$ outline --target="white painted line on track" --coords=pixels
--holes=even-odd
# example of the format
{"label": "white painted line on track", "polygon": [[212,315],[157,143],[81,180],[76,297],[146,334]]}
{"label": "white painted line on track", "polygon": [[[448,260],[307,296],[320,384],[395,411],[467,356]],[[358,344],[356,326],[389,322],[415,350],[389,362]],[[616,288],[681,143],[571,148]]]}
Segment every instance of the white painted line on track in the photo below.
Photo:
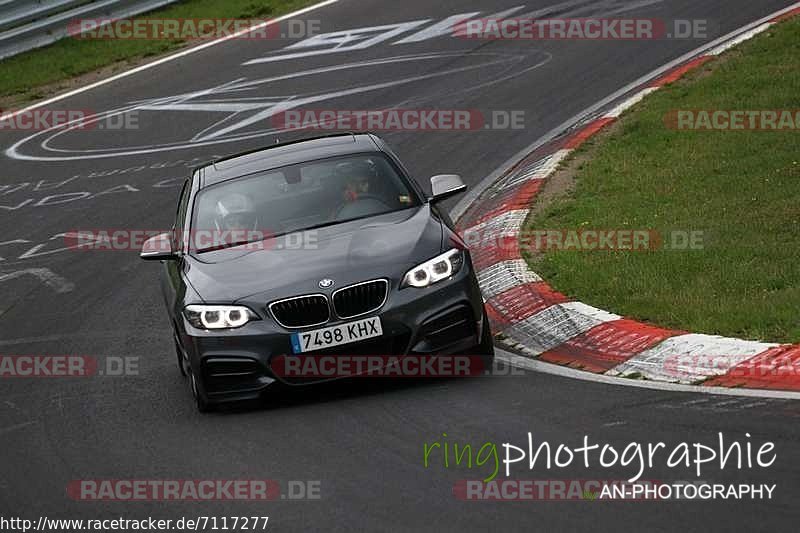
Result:
{"label": "white painted line on track", "polygon": [[669,392],[684,392],[697,394],[699,393],[711,395],[780,399],[800,400],[800,392],[764,390],[687,385],[622,378],[592,373],[521,356],[496,348],[496,359],[502,361],[520,369],[585,381],[611,385],[641,388]]}
{"label": "white painted line on track", "polygon": [[14,118],[18,115],[71,97],[163,64],[192,54],[242,36],[246,34],[278,23],[284,20],[292,18],[338,2],[340,0],[325,0],[318,3],[275,18],[247,29],[192,47],[139,66],[80,88],[67,92],[31,105],[19,110],[0,116],[0,122]]}
{"label": "white painted line on track", "polygon": [[774,24],[773,22],[767,22],[751,30],[746,32],[739,36],[713,49],[708,51],[708,55],[719,55],[728,50],[746,41],[751,39],[760,33],[764,31]]}
{"label": "white painted line on track", "polygon": [[5,272],[0,271],[0,283],[18,278],[26,275],[35,277],[48,286],[57,293],[67,293],[73,291],[75,287],[74,283],[53,272],[48,268],[29,268],[10,272]]}
{"label": "white painted line on track", "polygon": [[604,118],[618,118],[626,111],[643,100],[645,97],[659,89],[659,87],[648,87],[636,93],[631,97],[627,99],[604,115]]}
{"label": "white painted line on track", "polygon": [[0,434],[4,434],[8,433],[34,425],[38,423],[37,421],[31,421],[18,424],[3,428],[0,428]]}

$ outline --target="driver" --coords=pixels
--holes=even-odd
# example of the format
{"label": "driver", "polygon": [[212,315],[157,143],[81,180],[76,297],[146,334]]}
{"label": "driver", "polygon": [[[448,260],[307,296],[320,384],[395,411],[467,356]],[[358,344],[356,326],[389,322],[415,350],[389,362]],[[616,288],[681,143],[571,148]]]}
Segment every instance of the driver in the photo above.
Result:
{"label": "driver", "polygon": [[224,196],[218,200],[215,206],[215,223],[216,229],[220,231],[241,230],[256,230],[258,222],[257,216],[253,201],[248,197],[240,193],[231,193]]}
{"label": "driver", "polygon": [[336,174],[344,183],[343,194],[343,202],[350,203],[357,201],[361,196],[368,195],[377,193],[377,185],[374,183],[377,178],[376,172],[372,164],[366,161],[359,161],[355,162],[348,162],[337,165],[336,170]]}

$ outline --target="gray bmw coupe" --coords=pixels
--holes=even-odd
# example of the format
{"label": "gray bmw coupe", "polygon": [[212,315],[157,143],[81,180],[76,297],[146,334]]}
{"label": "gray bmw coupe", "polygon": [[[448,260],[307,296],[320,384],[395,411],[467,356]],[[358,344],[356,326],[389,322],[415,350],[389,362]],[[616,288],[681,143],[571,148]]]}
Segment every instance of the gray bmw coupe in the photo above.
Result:
{"label": "gray bmw coupe", "polygon": [[444,358],[466,354],[491,362],[494,353],[491,333],[468,250],[438,202],[467,188],[456,174],[431,177],[432,194],[427,197],[385,142],[371,133],[333,135],[286,143],[221,159],[195,170],[182,188],[173,230],[146,240],[141,258],[162,261],[161,286],[173,330],[179,370],[189,378],[197,407],[203,412],[219,403],[256,398],[270,386],[299,386],[343,376],[340,372],[287,373],[286,369],[316,357],[375,356],[396,364],[399,359],[422,357]]}

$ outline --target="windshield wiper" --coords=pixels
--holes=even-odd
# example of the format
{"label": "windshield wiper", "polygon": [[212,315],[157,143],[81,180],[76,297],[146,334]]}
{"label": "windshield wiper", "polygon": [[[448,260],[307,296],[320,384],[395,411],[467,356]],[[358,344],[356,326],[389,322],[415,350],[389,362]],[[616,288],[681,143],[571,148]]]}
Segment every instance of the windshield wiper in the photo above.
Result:
{"label": "windshield wiper", "polygon": [[261,239],[245,240],[231,242],[229,243],[225,242],[212,246],[195,250],[198,253],[203,253],[207,252],[216,251],[229,248],[236,247],[256,242],[263,241],[274,238],[274,235],[266,238]]}

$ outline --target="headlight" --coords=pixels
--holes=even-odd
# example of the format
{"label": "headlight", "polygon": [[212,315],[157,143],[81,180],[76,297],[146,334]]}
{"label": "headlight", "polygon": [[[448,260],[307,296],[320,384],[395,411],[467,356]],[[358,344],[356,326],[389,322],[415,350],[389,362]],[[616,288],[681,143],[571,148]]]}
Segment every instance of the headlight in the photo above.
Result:
{"label": "headlight", "polygon": [[189,322],[195,327],[201,329],[227,329],[240,327],[252,320],[256,320],[259,318],[253,311],[246,307],[240,306],[202,305],[189,305],[184,310],[184,315]]}
{"label": "headlight", "polygon": [[464,251],[457,249],[451,249],[451,250],[426,262],[419,265],[407,272],[401,285],[401,288],[410,286],[419,288],[428,286],[450,277],[460,271],[464,263]]}

